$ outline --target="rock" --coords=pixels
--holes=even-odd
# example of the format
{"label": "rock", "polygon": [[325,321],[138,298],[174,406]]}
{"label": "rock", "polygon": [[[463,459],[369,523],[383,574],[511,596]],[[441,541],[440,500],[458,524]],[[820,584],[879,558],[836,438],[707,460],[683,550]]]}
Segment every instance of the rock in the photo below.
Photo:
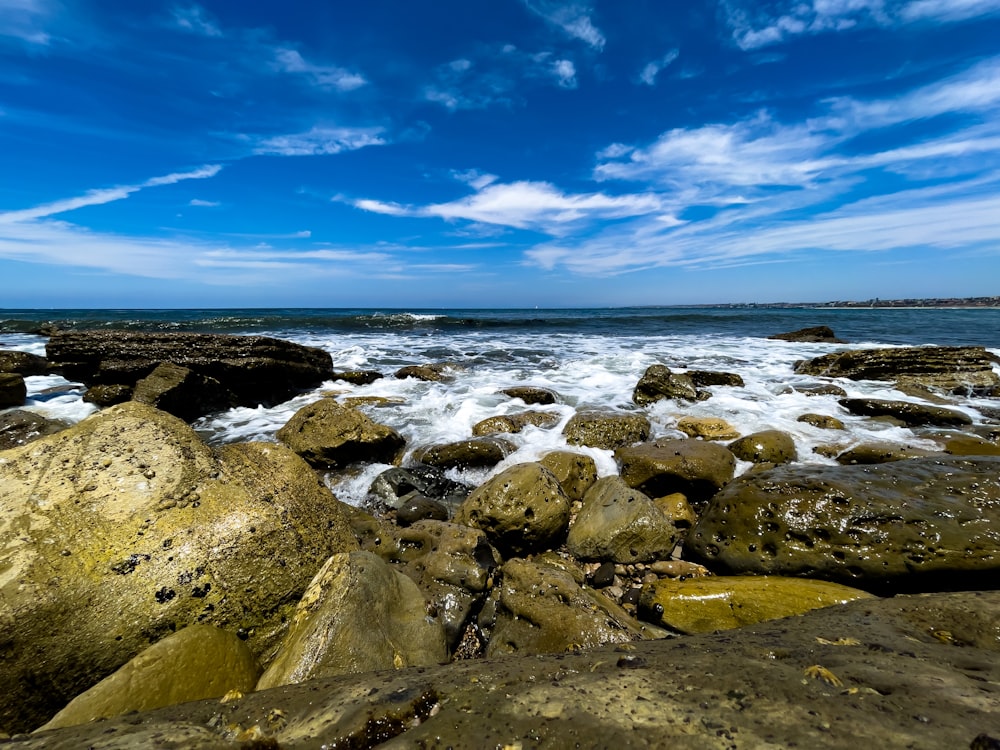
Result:
{"label": "rock", "polygon": [[439,664],[447,660],[444,631],[440,623],[428,617],[424,595],[410,578],[394,570],[378,556],[363,551],[333,555],[315,576],[298,605],[287,635],[275,657],[257,684],[257,690],[298,683],[320,677]]}
{"label": "rock", "polygon": [[790,332],[777,334],[766,337],[772,340],[779,340],[791,342],[810,343],[827,343],[842,344],[847,342],[837,338],[834,332],[830,327],[821,325],[805,328]]}
{"label": "rock", "polygon": [[472,490],[471,486],[455,481],[447,477],[442,469],[430,466],[415,466],[407,468],[395,467],[387,470],[376,477],[369,489],[369,493],[375,496],[381,503],[390,508],[400,508],[415,492],[424,497],[438,502],[450,509],[454,508],[464,500]]}
{"label": "rock", "polygon": [[817,384],[819,385],[795,386],[792,390],[796,392],[802,393],[808,396],[824,396],[826,395],[840,397],[847,397],[847,392],[839,386],[832,384]]}
{"label": "rock", "polygon": [[480,436],[502,433],[520,433],[527,425],[533,425],[542,428],[549,428],[555,426],[561,419],[559,415],[543,412],[524,412],[517,414],[494,416],[478,422],[472,429],[473,435]]}
{"label": "rock", "polygon": [[100,407],[107,407],[122,403],[131,400],[133,391],[132,385],[112,384],[106,384],[104,385],[93,385],[88,387],[82,398],[84,402],[92,403]]}
{"label": "rock", "polygon": [[587,492],[582,507],[570,528],[567,540],[567,550],[577,558],[625,563],[645,562],[668,557],[677,542],[677,532],[674,525],[648,496],[631,488],[618,475],[600,478]]}
{"label": "rock", "polygon": [[540,464],[551,472],[555,476],[563,490],[572,502],[582,500],[586,492],[597,479],[597,468],[594,459],[586,455],[569,451],[554,451],[548,453],[539,460]]}
{"label": "rock", "polygon": [[949,454],[963,456],[975,455],[992,456],[1000,456],[1000,444],[975,435],[960,435],[943,436],[941,443],[944,451]]}
{"label": "rock", "polygon": [[438,501],[428,498],[413,491],[397,510],[395,522],[401,527],[407,527],[421,520],[430,520],[447,521],[449,517],[449,511],[447,507]]}
{"label": "rock", "polygon": [[68,424],[59,420],[50,419],[31,411],[20,409],[17,409],[0,414],[0,451],[26,444],[41,437],[53,434],[67,428]]}
{"label": "rock", "polygon": [[335,552],[358,548],[341,505],[296,454],[276,444],[241,443],[210,450],[183,421],[135,401],[105,410],[61,432],[5,452],[0,460],[0,661],[0,726],[20,732],[40,725],[67,702],[174,629],[199,622],[245,633],[253,653],[265,663],[288,625],[286,619],[322,561]]}
{"label": "rock", "polygon": [[694,370],[689,370],[686,374],[693,384],[698,388],[710,386],[742,387],[746,386],[740,374],[714,371]]}
{"label": "rock", "polygon": [[569,420],[563,431],[568,444],[612,450],[646,440],[649,436],[651,427],[648,419],[643,414],[622,412],[613,410],[585,410],[577,413]]}
{"label": "rock", "polygon": [[701,438],[707,440],[731,440],[739,437],[739,432],[730,424],[721,418],[707,417],[693,417],[687,416],[678,420],[677,429],[693,438]]}
{"label": "rock", "polygon": [[202,415],[224,410],[234,407],[236,402],[235,396],[215,379],[195,372],[185,367],[167,362],[159,365],[148,375],[137,382],[132,393],[132,399],[170,413],[188,422],[192,422]]}
{"label": "rock", "polygon": [[371,407],[378,408],[395,406],[406,403],[406,400],[402,398],[370,395],[368,396],[350,396],[341,398],[338,402],[349,408],[356,408]]}
{"label": "rock", "polygon": [[150,746],[237,750],[241,746],[296,748],[328,746],[445,747],[558,747],[809,748],[835,750],[860,743],[873,748],[986,748],[984,736],[996,736],[1000,655],[995,634],[1000,615],[1000,593],[990,591],[862,600],[727,632],[624,644],[549,656],[468,661],[445,666],[338,677],[249,695],[222,707],[216,699],[33,736],[15,745],[20,750],[115,749]]}
{"label": "rock", "polygon": [[748,435],[729,444],[728,448],[739,459],[756,463],[782,464],[797,460],[797,452],[794,441],[791,436],[784,432],[776,430],[766,430]]}
{"label": "rock", "polygon": [[902,347],[896,348],[855,350],[830,354],[796,363],[795,372],[832,377],[843,377],[855,380],[902,380],[959,392],[987,391],[1000,386],[1000,378],[993,370],[994,357],[983,347]]}
{"label": "rock", "polygon": [[725,447],[714,443],[690,439],[663,439],[617,450],[615,454],[623,478],[630,487],[639,489],[652,498],[679,492],[695,503],[703,502],[713,495],[733,478],[735,471],[735,456]]}
{"label": "rock", "polygon": [[381,372],[374,370],[351,370],[347,371],[332,372],[331,377],[332,380],[338,380],[350,383],[359,386],[368,385],[384,377]]}
{"label": "rock", "polygon": [[260,668],[248,646],[234,634],[208,625],[190,625],[164,638],[146,649],[101,682],[79,695],[38,731],[77,725],[100,719],[210,698],[219,698],[232,691],[244,693],[253,691],[260,674]]}
{"label": "rock", "polygon": [[684,532],[692,527],[696,521],[697,517],[684,495],[680,493],[673,493],[665,496],[653,499],[654,504],[664,515],[678,532]]}
{"label": "rock", "polygon": [[150,333],[120,330],[55,332],[50,338],[46,348],[51,367],[60,369],[67,379],[80,381],[89,386],[97,384],[117,384],[132,385],[149,374],[162,362],[171,362],[218,381],[236,396],[237,403],[247,406],[268,405],[286,401],[300,391],[317,386],[332,375],[332,359],[324,350],[268,337],[188,333]]}
{"label": "rock", "polygon": [[558,397],[556,393],[548,389],[534,386],[517,386],[501,390],[501,393],[515,399],[521,399],[525,404],[532,405],[545,405],[557,403]]}
{"label": "rock", "polygon": [[489,479],[472,493],[460,506],[454,518],[455,522],[483,530],[487,536],[502,552],[525,553],[539,550],[560,542],[565,535],[570,513],[570,501],[553,474],[538,463],[525,463],[513,466]]}
{"label": "rock", "polygon": [[842,465],[866,465],[879,464],[919,457],[933,456],[936,452],[897,443],[881,442],[861,443],[844,451],[837,451],[834,456],[835,460]]}
{"label": "rock", "polygon": [[451,379],[447,372],[449,368],[447,364],[437,363],[437,364],[405,366],[396,371],[394,377],[398,379],[412,378],[428,382],[446,382]]}
{"label": "rock", "polygon": [[806,413],[798,417],[796,421],[808,424],[821,429],[840,430],[844,430],[845,427],[842,421],[832,416],[813,413]]}
{"label": "rock", "polygon": [[43,357],[28,352],[4,350],[0,352],[0,373],[17,373],[23,377],[30,376],[46,375],[49,371],[48,361]]}
{"label": "rock", "polygon": [[0,372],[0,409],[5,408],[20,406],[24,404],[27,396],[27,390],[25,382],[21,375],[14,373]]}
{"label": "rock", "polygon": [[633,401],[639,405],[647,405],[663,399],[678,399],[691,401],[702,400],[702,394],[695,386],[691,378],[685,374],[673,373],[667,366],[660,364],[649,366],[636,386],[633,393]]}
{"label": "rock", "polygon": [[846,398],[839,400],[840,405],[854,415],[877,417],[888,416],[899,420],[909,426],[929,425],[944,426],[972,425],[972,420],[968,415],[962,412],[937,406],[930,406],[911,402],[864,398]]}
{"label": "rock", "polygon": [[340,468],[356,462],[394,463],[400,456],[405,446],[405,440],[392,428],[376,423],[360,411],[343,406],[329,398],[324,398],[300,408],[288,422],[275,434],[278,439],[304,458],[312,466],[325,469]]}
{"label": "rock", "polygon": [[709,576],[682,580],[661,579],[643,586],[640,606],[649,616],[650,621],[663,627],[686,634],[710,632],[738,628],[769,620],[803,614],[812,610],[860,599],[871,599],[872,595],[860,590],[825,581],[771,576]]}
{"label": "rock", "polygon": [[872,590],[917,590],[935,587],[972,587],[995,579],[1000,566],[1000,458],[919,458],[872,466],[789,466],[736,479],[712,499],[684,544],[686,551],[712,568],[732,572],[812,577],[842,582]]}
{"label": "rock", "polygon": [[433,466],[443,470],[456,468],[462,469],[494,466],[516,450],[516,446],[505,439],[488,436],[422,448],[413,452],[413,460]]}
{"label": "rock", "polygon": [[581,588],[569,573],[550,566],[516,559],[507,562],[502,569],[502,582],[496,589],[495,622],[480,624],[490,635],[486,653],[488,657],[517,654],[524,655],[559,653],[611,643],[623,643],[643,639],[663,637],[665,633],[656,627],[638,622],[604,595],[592,589]]}

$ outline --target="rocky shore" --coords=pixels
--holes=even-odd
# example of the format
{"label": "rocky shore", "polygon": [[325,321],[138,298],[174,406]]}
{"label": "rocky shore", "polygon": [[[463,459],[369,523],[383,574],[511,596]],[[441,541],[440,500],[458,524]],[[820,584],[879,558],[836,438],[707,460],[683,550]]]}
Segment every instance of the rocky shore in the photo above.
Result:
{"label": "rocky shore", "polygon": [[[549,389],[518,386],[504,392],[524,408],[479,422],[462,442],[415,446],[370,415],[372,404],[317,395],[268,441],[208,447],[188,423],[204,414],[238,404],[273,403],[332,379],[368,383],[382,377],[461,378],[443,362],[382,372],[335,372],[323,351],[263,337],[101,332],[54,333],[45,358],[0,351],[0,517],[0,735],[12,748],[273,747],[844,747],[866,740],[880,747],[1000,747],[1000,408],[970,410],[963,400],[1000,398],[996,359],[981,347],[844,350],[796,365],[815,392],[832,393],[852,378],[884,381],[900,398],[841,398],[838,413],[803,413],[799,419],[830,431],[829,466],[804,461],[790,436],[776,429],[741,435],[723,420],[680,416],[681,438],[652,439],[647,410],[666,400],[678,411],[744,384],[736,373],[653,365],[635,382],[630,410],[580,407],[562,429],[567,448],[495,472],[476,487],[460,482],[452,470],[496,466],[514,451],[508,437],[526,428],[556,429],[544,406],[561,398]],[[84,383],[102,411],[71,427],[17,408],[24,402],[24,376],[57,371]],[[891,421],[940,446],[940,450],[837,444],[838,421],[848,415]],[[364,508],[341,503],[328,488],[330,479],[374,462],[396,464],[373,481]],[[599,477],[594,460],[575,446],[613,453],[617,474]],[[835,334],[813,328],[776,337],[786,341]]]}

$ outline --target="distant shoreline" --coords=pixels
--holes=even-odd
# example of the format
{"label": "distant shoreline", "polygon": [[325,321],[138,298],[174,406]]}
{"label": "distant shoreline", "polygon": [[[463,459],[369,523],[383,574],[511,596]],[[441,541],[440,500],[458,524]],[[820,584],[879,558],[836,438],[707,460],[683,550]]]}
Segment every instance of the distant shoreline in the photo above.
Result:
{"label": "distant shoreline", "polygon": [[993,309],[1000,308],[1000,296],[995,297],[898,299],[894,300],[873,299],[861,301],[793,302],[752,303],[723,303],[677,306],[690,308],[735,309],[793,309],[797,308],[820,309]]}

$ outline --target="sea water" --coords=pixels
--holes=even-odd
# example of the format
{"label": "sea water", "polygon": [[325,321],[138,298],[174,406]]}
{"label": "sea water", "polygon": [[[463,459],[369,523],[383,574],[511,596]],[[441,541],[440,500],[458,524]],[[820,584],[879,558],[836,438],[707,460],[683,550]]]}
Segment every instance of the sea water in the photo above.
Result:
{"label": "sea water", "polygon": [[[794,437],[801,462],[831,463],[812,449],[833,443],[847,448],[871,440],[934,450],[937,443],[910,429],[847,414],[833,396],[808,396],[794,387],[816,385],[819,379],[794,373],[795,362],[846,348],[913,345],[980,345],[1000,356],[1000,309],[636,308],[581,310],[121,310],[0,311],[0,347],[44,354],[46,339],[36,332],[43,327],[215,332],[274,336],[329,351],[335,370],[376,369],[387,376],[363,387],[332,380],[281,405],[231,410],[200,419],[193,425],[210,444],[252,440],[270,441],[297,409],[323,395],[384,397],[384,405],[361,407],[371,418],[398,431],[407,440],[407,459],[415,448],[469,438],[477,421],[530,409],[552,413],[560,421],[552,428],[527,427],[519,434],[505,435],[517,450],[493,470],[450,471],[451,477],[477,485],[493,472],[567,446],[561,430],[579,407],[606,407],[633,410],[632,391],[648,365],[662,363],[674,370],[717,370],[740,374],[746,387],[709,386],[712,398],[696,403],[662,401],[642,409],[652,422],[652,437],[683,437],[676,424],[684,416],[723,418],[742,434],[779,428]],[[96,410],[81,400],[83,389],[56,376],[27,377],[29,399],[25,408],[73,423]],[[374,464],[355,471],[329,475],[328,482],[343,501],[363,503],[370,483],[388,465]],[[767,339],[767,335],[826,324],[851,344],[792,343]],[[836,380],[849,396],[918,401],[884,382]],[[523,385],[545,387],[558,393],[559,404],[529,407],[500,393],[501,389]],[[437,383],[391,377],[401,366],[448,362],[450,381]],[[981,410],[998,407],[996,399],[964,399],[953,406],[980,423],[988,420]],[[823,430],[796,420],[804,413],[830,414],[844,421],[846,431]],[[611,451],[572,447],[595,458],[601,476],[617,472]]]}

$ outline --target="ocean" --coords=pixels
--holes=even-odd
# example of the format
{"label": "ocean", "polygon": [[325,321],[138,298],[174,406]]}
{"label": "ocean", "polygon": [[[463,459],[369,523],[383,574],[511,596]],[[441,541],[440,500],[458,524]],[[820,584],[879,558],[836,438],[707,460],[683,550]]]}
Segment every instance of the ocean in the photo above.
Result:
{"label": "ocean", "polygon": [[[322,348],[332,355],[335,370],[374,369],[387,376],[365,387],[332,381],[275,407],[239,408],[198,420],[194,426],[209,444],[249,440],[274,441],[274,434],[297,409],[322,395],[386,397],[383,405],[362,407],[370,417],[397,430],[406,438],[408,449],[469,438],[474,424],[487,417],[524,411],[525,405],[498,392],[516,384],[549,388],[561,396],[558,404],[532,408],[556,414],[560,422],[549,430],[531,426],[508,438],[518,447],[495,471],[566,446],[560,430],[580,406],[632,409],[631,392],[648,365],[662,363],[676,370],[701,369],[739,373],[745,381],[745,388],[711,387],[712,399],[696,403],[660,402],[644,409],[653,424],[653,438],[682,435],[675,426],[681,416],[722,417],[742,434],[774,428],[793,435],[801,462],[831,463],[812,449],[833,443],[846,448],[870,440],[935,449],[926,433],[846,414],[833,396],[807,396],[792,387],[817,383],[815,378],[794,374],[794,362],[845,348],[912,345],[984,345],[1000,357],[1000,308],[668,308],[554,310],[377,310],[317,309],[135,310],[0,310],[0,347],[44,354],[46,338],[37,332],[45,327],[209,332],[268,335]],[[57,376],[28,377],[29,409],[74,423],[96,410],[82,400],[82,389]],[[326,478],[340,499],[362,504],[372,479],[387,465],[373,465]],[[795,343],[770,340],[766,336],[816,325],[828,325],[848,345]],[[391,377],[403,365],[451,362],[455,377],[448,383],[432,383]],[[850,396],[914,400],[885,383],[838,381]],[[824,430],[796,420],[806,412],[835,415],[845,423],[845,431]],[[988,420],[980,409],[997,409],[997,399],[964,399],[954,405],[980,423]],[[594,457],[601,475],[617,473],[610,451],[575,448]],[[453,477],[476,485],[487,478],[489,470],[451,471]]]}

